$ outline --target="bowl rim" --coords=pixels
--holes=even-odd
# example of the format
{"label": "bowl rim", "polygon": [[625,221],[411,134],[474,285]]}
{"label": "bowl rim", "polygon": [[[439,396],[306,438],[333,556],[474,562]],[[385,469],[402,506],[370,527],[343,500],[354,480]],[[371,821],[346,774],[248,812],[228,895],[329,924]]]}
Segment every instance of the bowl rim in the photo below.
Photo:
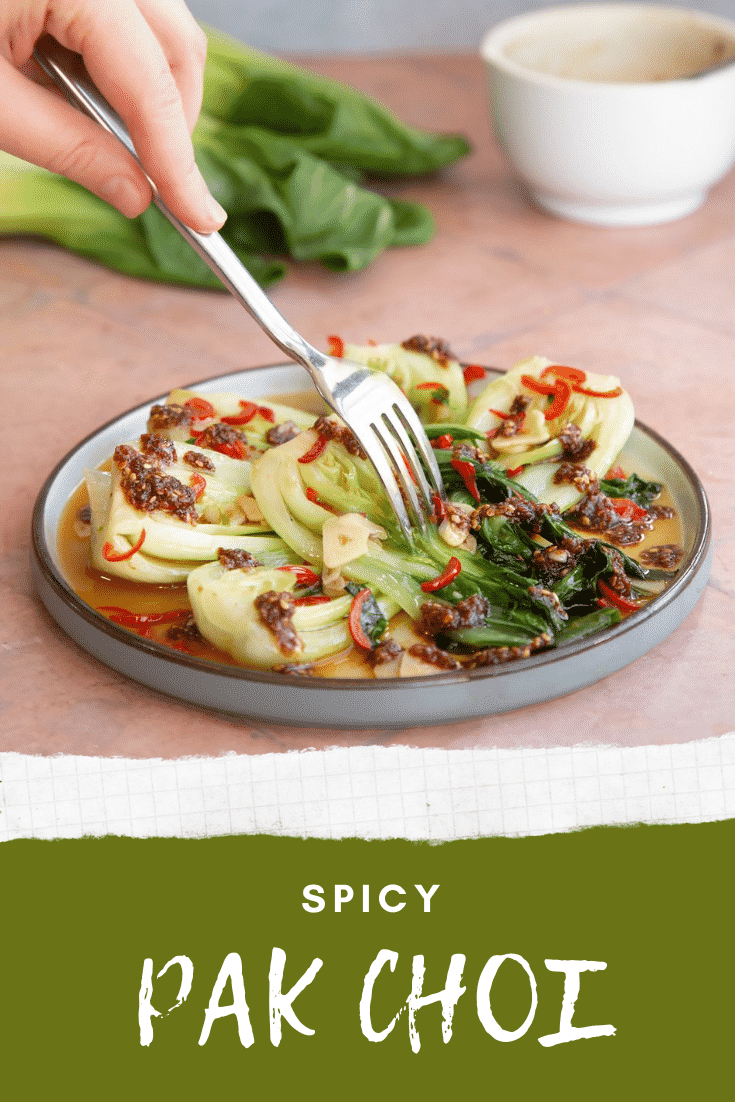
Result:
{"label": "bowl rim", "polygon": [[[568,660],[585,651],[592,651],[638,628],[678,598],[694,582],[699,566],[706,560],[711,539],[711,522],[709,504],[701,481],[687,460],[656,431],[636,420],[635,427],[663,449],[684,475],[694,493],[698,516],[691,549],[676,579],[642,609],[594,635],[520,660],[486,667],[445,671],[429,676],[418,676],[395,679],[308,677],[222,664],[188,655],[137,635],[110,621],[78,596],[55,563],[44,533],[45,510],[51,489],[66,466],[82,448],[124,418],[147,411],[153,403],[166,399],[164,395],[146,401],[113,417],[77,443],[59,460],[42,485],[34,504],[31,527],[31,550],[42,578],[59,599],[93,628],[115,640],[174,666],[230,679],[241,684],[254,681],[282,688],[286,685],[328,692],[378,692],[401,687],[441,688],[473,681],[527,676],[530,670]],[[281,362],[208,377],[179,388],[188,390],[237,376],[265,373],[297,365]],[[504,374],[499,368],[485,368],[488,374]]]}
{"label": "bowl rim", "polygon": [[510,36],[526,28],[542,30],[555,17],[570,15],[583,20],[586,15],[637,13],[649,16],[673,17],[679,21],[693,20],[707,28],[725,35],[735,44],[735,20],[700,10],[667,5],[623,2],[566,4],[527,11],[500,21],[482,36],[479,45],[480,56],[488,67],[504,71],[509,75],[530,83],[560,89],[570,88],[583,89],[589,96],[608,94],[614,89],[621,96],[647,89],[652,92],[658,89],[688,86],[719,78],[735,69],[735,63],[698,74],[653,81],[607,81],[558,76],[532,69],[520,64],[502,52]]}

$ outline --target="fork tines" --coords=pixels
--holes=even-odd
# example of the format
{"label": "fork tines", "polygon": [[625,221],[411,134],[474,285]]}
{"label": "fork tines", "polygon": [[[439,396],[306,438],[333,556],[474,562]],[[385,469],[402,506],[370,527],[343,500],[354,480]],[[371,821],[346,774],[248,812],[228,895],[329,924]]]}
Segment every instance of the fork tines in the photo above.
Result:
{"label": "fork tines", "polygon": [[412,528],[426,529],[426,518],[434,512],[434,494],[444,497],[443,483],[433,452],[416,413],[403,393],[399,392],[389,408],[378,412],[368,427],[375,443],[366,434],[361,435],[361,442],[381,480],[405,535],[410,541]]}

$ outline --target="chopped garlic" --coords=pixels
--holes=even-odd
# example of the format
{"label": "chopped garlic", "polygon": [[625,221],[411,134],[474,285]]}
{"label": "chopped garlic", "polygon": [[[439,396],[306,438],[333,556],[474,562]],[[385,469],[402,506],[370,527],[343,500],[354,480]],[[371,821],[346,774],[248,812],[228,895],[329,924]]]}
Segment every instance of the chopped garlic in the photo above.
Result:
{"label": "chopped garlic", "polygon": [[358,513],[349,513],[338,516],[331,516],[324,522],[322,530],[323,552],[323,564],[329,569],[339,568],[367,553],[370,539],[384,539],[388,536],[384,529]]}
{"label": "chopped garlic", "polygon": [[258,524],[263,522],[264,518],[262,513],[254,497],[243,494],[237,497],[234,504],[236,508],[240,510],[244,522],[250,524]]}
{"label": "chopped garlic", "polygon": [[438,530],[441,538],[448,546],[455,547],[463,546],[467,537],[467,532],[451,524],[449,520],[445,519],[441,523]]}
{"label": "chopped garlic", "polygon": [[472,514],[474,506],[461,502],[449,502],[446,507],[447,515],[438,527],[439,535],[447,545],[454,547],[464,546],[467,538],[470,525],[467,518]]}

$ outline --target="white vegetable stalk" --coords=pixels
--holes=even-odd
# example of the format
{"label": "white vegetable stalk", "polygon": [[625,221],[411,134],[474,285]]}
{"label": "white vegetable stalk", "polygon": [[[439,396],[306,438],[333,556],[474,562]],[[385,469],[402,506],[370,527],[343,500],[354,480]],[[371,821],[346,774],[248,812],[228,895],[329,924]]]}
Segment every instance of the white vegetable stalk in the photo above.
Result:
{"label": "white vegetable stalk", "polygon": [[[320,569],[322,561],[322,540],[311,527],[321,532],[321,525],[330,512],[306,498],[298,471],[298,460],[318,439],[317,434],[310,430],[279,446],[266,451],[252,464],[251,481],[252,492],[263,515],[272,529],[303,559]],[[287,495],[300,516],[295,516],[286,499]]]}
{"label": "white vegetable stalk", "polygon": [[[149,513],[136,509],[128,503],[121,489],[119,471],[114,469],[112,475],[98,471],[87,471],[86,476],[92,519],[91,550],[92,564],[103,573],[150,584],[171,584],[183,582],[192,568],[200,563],[215,559],[219,548],[240,549],[248,552],[261,561],[274,566],[294,562],[297,557],[279,537],[261,535],[262,527],[234,527],[188,523],[161,511]],[[143,530],[146,535],[141,549],[130,557],[111,562],[103,553],[106,544],[110,544],[113,555],[127,554],[136,544]]]}
{"label": "white vegetable stalk", "polygon": [[[262,669],[274,668],[289,662],[310,663],[346,650],[352,643],[348,622],[352,598],[348,595],[321,604],[297,607],[294,611],[292,623],[301,644],[299,650],[286,654],[280,649],[276,636],[261,619],[254,600],[268,591],[293,592],[298,579],[289,572],[263,568],[248,571],[240,569],[227,570],[217,562],[204,565],[191,572],[187,582],[189,597],[199,631],[209,641],[239,662]],[[394,602],[380,601],[381,609],[386,618],[393,616],[398,608]]]}
{"label": "white vegetable stalk", "polygon": [[[561,446],[556,439],[563,428],[570,423],[578,425],[583,439],[595,441],[596,447],[584,461],[585,465],[601,478],[613,464],[627,441],[634,424],[633,403],[625,390],[619,396],[599,398],[573,392],[567,407],[559,417],[546,423],[548,445],[539,440],[538,433],[528,434],[520,433],[508,439],[512,444],[525,447],[514,449],[508,457],[513,466],[524,465],[524,470],[515,478],[541,501],[557,503],[562,510],[569,508],[582,494],[572,484],[554,484],[555,463],[538,462],[543,459],[558,458],[561,454]],[[468,426],[485,433],[502,425],[503,421],[492,410],[508,413],[514,399],[521,394],[530,399],[526,420],[534,431],[539,425],[535,413],[546,409],[546,397],[532,392],[523,386],[520,376],[527,375],[540,380],[544,370],[555,362],[538,356],[517,364],[502,376],[489,383],[471,406],[467,419]],[[620,385],[619,378],[587,372],[584,388],[604,394],[616,390]],[[498,437],[499,451],[506,442]]]}
{"label": "white vegetable stalk", "polygon": [[[418,406],[423,423],[439,423],[443,421],[463,421],[467,410],[467,392],[461,365],[455,360],[450,360],[444,367],[429,355],[405,349],[401,344],[386,343],[378,345],[361,346],[346,344],[344,350],[345,358],[386,373],[403,389],[414,406]],[[434,382],[446,388],[449,394],[446,402],[438,405],[432,401],[432,391],[428,389],[418,389],[422,383]]]}

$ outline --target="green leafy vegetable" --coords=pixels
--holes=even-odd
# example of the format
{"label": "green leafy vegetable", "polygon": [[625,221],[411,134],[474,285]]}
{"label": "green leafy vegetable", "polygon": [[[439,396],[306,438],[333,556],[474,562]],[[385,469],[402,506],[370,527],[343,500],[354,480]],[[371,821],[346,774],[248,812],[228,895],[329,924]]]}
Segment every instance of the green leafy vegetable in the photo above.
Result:
{"label": "green leafy vegetable", "polygon": [[598,593],[597,586],[598,580],[614,573],[611,548],[596,540],[590,542],[575,567],[553,586],[554,591],[569,612],[577,617],[588,611],[594,611],[597,604]]}
{"label": "green leafy vegetable", "polygon": [[356,90],[254,50],[219,32],[208,29],[209,47],[207,73],[203,105],[204,111],[224,123],[245,126],[265,126],[268,130],[293,138],[313,155],[336,165],[346,164],[365,173],[408,176],[434,171],[450,164],[467,153],[470,147],[463,136],[427,133],[404,125],[388,110]]}
{"label": "green leafy vegetable", "polygon": [[601,480],[600,485],[601,492],[610,497],[628,499],[643,508],[647,508],[660,494],[662,490],[662,484],[657,482],[645,480],[633,472],[627,479],[607,479]]}
{"label": "green leafy vegetable", "polygon": [[556,645],[559,646],[585,638],[590,635],[599,632],[620,622],[622,618],[620,611],[614,608],[604,608],[590,613],[573,621],[556,636]]}
{"label": "green leafy vegetable", "polygon": [[[406,126],[382,106],[357,91],[260,53],[210,29],[203,110],[193,138],[198,162],[212,192],[229,214],[222,234],[257,280],[265,285],[282,278],[287,269],[281,257],[320,262],[336,272],[362,269],[388,246],[425,243],[435,227],[429,211],[419,204],[383,197],[359,184],[366,173],[400,177],[435,171],[466,155],[470,147],[462,136],[429,134]],[[0,214],[0,234],[36,234],[126,274],[176,284],[218,288],[222,285],[153,205],[132,222],[78,185],[0,152],[0,185],[4,197]]]}

